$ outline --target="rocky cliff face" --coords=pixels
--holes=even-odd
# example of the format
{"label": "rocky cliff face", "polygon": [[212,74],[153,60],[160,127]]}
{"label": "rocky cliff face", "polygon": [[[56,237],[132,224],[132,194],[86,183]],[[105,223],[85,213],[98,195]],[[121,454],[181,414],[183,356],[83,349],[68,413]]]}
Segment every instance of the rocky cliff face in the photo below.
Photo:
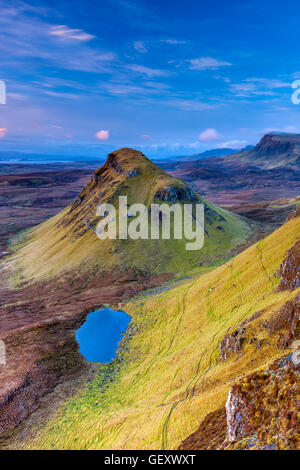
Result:
{"label": "rocky cliff face", "polygon": [[293,353],[282,358],[270,365],[266,371],[257,372],[243,379],[230,390],[226,404],[227,424],[227,437],[229,442],[236,442],[233,445],[224,446],[228,448],[252,448],[264,450],[276,450],[295,449],[299,448],[300,442],[299,398],[300,390],[299,386],[300,372],[300,348]]}
{"label": "rocky cliff face", "polygon": [[278,288],[279,291],[288,290],[294,290],[300,286],[300,240],[288,251],[286,259],[283,262],[281,266],[278,275],[282,278]]}
{"label": "rocky cliff face", "polygon": [[248,151],[244,151],[227,158],[233,161],[246,161],[257,167],[267,169],[281,167],[292,168],[299,171],[300,169],[300,135],[294,134],[283,134],[271,133],[264,136],[258,144],[252,149]]}
{"label": "rocky cliff face", "polygon": [[200,425],[197,431],[184,440],[179,447],[180,450],[282,450],[300,450],[300,430],[299,403],[300,389],[299,385],[300,373],[300,347],[294,352],[272,363],[267,370],[255,372],[243,378],[230,389],[225,407],[207,415]]}
{"label": "rocky cliff face", "polygon": [[272,157],[277,155],[286,154],[292,154],[297,151],[300,144],[300,137],[294,136],[289,136],[274,134],[266,134],[261,140],[252,150],[256,153],[257,157]]}

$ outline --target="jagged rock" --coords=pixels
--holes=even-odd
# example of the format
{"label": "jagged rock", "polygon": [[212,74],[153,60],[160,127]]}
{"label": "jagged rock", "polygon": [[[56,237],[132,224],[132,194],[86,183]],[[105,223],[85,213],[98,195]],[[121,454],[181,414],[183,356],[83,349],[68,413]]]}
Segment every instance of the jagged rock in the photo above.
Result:
{"label": "jagged rock", "polygon": [[300,216],[300,204],[298,204],[294,212],[291,213],[287,219],[287,221],[291,220],[292,219]]}
{"label": "jagged rock", "polygon": [[299,349],[293,353],[291,359],[294,365],[299,366],[300,366],[300,349]]}
{"label": "jagged rock", "polygon": [[231,352],[236,354],[237,353],[242,349],[243,342],[245,341],[245,333],[246,329],[245,328],[237,327],[239,328],[232,333],[226,335],[221,342],[219,347],[220,351],[220,361],[225,361],[229,358],[228,357]]}
{"label": "jagged rock", "polygon": [[126,171],[120,164],[117,160],[116,155],[116,153],[113,153],[109,154],[106,161],[107,165],[114,169],[119,175],[124,175],[128,177],[134,177],[138,176],[139,172],[140,171],[136,168]]}
{"label": "jagged rock", "polygon": [[139,170],[137,169],[133,169],[127,172],[125,172],[125,175],[130,178],[138,176],[139,172]]}
{"label": "jagged rock", "polygon": [[277,449],[295,449],[299,444],[299,433],[300,429],[298,396],[299,392],[300,358],[300,348],[294,354],[282,358],[276,361],[265,371],[258,371],[244,378],[237,384],[233,385],[229,393],[226,404],[227,424],[227,438],[229,442],[238,441],[249,436],[255,436],[254,441],[250,443],[252,447],[265,449],[269,445],[273,445]]}
{"label": "jagged rock", "polygon": [[168,186],[170,187],[163,188],[156,192],[155,197],[163,201],[167,201],[172,202],[179,200],[191,200],[195,199],[195,194],[191,188],[187,187],[179,188],[172,186]]}
{"label": "jagged rock", "polygon": [[294,290],[300,286],[300,240],[298,240],[292,248],[288,251],[287,256],[281,265],[279,271],[279,276],[282,278],[278,287],[278,291],[289,290],[291,291]]}

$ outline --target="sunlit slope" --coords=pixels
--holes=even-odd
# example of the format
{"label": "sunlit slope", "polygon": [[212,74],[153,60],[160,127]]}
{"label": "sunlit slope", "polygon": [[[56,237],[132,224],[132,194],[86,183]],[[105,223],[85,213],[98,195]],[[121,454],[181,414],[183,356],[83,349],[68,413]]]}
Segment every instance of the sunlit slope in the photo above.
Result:
{"label": "sunlit slope", "polygon": [[[207,274],[184,283],[174,289],[152,297],[143,297],[121,307],[133,316],[127,335],[123,342],[119,356],[120,369],[116,368],[113,382],[105,378],[108,368],[103,367],[98,376],[79,397],[73,397],[46,426],[37,440],[28,444],[30,448],[63,449],[172,449],[177,447],[183,439],[196,429],[206,414],[223,406],[232,383],[244,375],[264,367],[276,358],[282,356],[283,351],[277,348],[277,335],[272,336],[260,325],[300,291],[275,292],[279,279],[276,273],[288,250],[296,242],[300,232],[300,217],[291,220],[267,238],[254,245],[224,265]],[[226,362],[219,362],[219,344],[228,330],[232,331],[243,321],[249,319],[259,311],[260,317],[254,316],[248,326],[246,335],[253,334],[260,343],[246,341],[243,353],[231,356]]]}
{"label": "sunlit slope", "polygon": [[[130,149],[122,149],[109,155],[106,164],[94,172],[90,180],[75,200],[64,210],[29,233],[29,239],[17,250],[16,263],[25,278],[37,279],[56,275],[75,268],[79,272],[94,268],[104,270],[116,265],[122,268],[135,268],[147,273],[157,273],[166,272],[183,273],[203,263],[210,264],[213,257],[221,257],[233,248],[244,242],[253,231],[255,225],[236,215],[215,206],[205,201],[180,180],[172,177],[163,171],[140,152]],[[204,249],[197,251],[186,251],[185,246],[187,240],[130,240],[100,240],[94,231],[100,219],[96,213],[99,204],[108,203],[113,204],[118,210],[119,196],[127,196],[128,206],[138,202],[150,207],[151,203],[171,205],[177,203],[181,205],[201,203],[205,203],[205,240]]]}

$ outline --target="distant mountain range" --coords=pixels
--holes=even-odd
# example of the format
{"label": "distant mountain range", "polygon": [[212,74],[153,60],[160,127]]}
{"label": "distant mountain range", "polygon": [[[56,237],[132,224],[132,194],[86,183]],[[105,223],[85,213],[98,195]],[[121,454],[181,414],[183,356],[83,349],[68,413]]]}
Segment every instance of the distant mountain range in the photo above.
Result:
{"label": "distant mountain range", "polygon": [[105,162],[105,159],[97,158],[91,158],[83,156],[52,155],[51,154],[31,153],[22,152],[14,151],[0,151],[0,163],[25,163],[23,164],[31,163],[37,163],[42,164],[63,162],[75,162],[78,164],[88,161],[89,163],[94,161],[96,166],[101,161]]}
{"label": "distant mountain range", "polygon": [[[225,148],[217,148],[208,150],[188,156],[180,157],[180,160],[192,160],[210,158],[219,157],[223,157],[229,155],[230,155],[244,151],[252,150],[255,146],[249,145],[245,147],[241,149]],[[178,160],[177,156],[175,160]]]}
{"label": "distant mountain range", "polygon": [[[280,167],[290,168],[296,170],[300,170],[300,134],[274,133],[276,132],[265,135],[256,146],[249,145],[246,147],[238,150],[231,148],[219,148],[207,150],[203,152],[190,155],[171,157],[168,158],[154,159],[155,162],[164,167],[169,163],[190,162],[196,162],[200,160],[211,158],[224,161],[228,164],[235,165],[241,163],[246,163],[261,169],[272,169]],[[66,156],[17,152],[11,151],[0,151],[0,162],[5,163],[44,163],[63,162],[88,163],[90,164],[94,162],[96,167],[105,160],[100,158],[81,156]]]}

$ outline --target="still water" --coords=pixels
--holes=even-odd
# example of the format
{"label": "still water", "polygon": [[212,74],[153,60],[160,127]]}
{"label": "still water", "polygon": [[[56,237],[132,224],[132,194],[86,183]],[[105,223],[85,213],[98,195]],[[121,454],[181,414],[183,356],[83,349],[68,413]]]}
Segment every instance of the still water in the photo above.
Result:
{"label": "still water", "polygon": [[80,347],[80,353],[85,357],[87,361],[94,362],[109,362],[116,357],[116,351],[118,347],[118,343],[121,339],[123,334],[131,319],[125,312],[112,310],[108,308],[103,309],[90,313],[85,322],[76,332],[76,339]]}

